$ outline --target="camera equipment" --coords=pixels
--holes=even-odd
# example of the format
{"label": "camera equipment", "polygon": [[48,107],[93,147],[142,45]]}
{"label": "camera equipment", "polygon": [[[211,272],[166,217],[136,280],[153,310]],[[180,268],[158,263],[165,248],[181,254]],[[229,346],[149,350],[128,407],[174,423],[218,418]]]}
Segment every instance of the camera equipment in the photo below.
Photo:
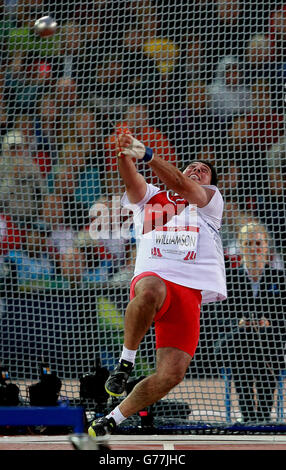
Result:
{"label": "camera equipment", "polygon": [[39,382],[28,387],[28,392],[31,406],[57,406],[58,402],[59,394],[62,384],[61,380],[57,377],[55,373],[51,372],[50,367],[45,363],[40,364],[40,378]]}
{"label": "camera equipment", "polygon": [[101,366],[99,358],[96,362],[94,369],[92,369],[91,373],[84,375],[80,377],[80,400],[82,405],[86,407],[90,404],[94,410],[94,406],[98,412],[102,411],[103,413],[109,396],[105,390],[105,383],[109,375],[109,370]]}
{"label": "camera equipment", "polygon": [[12,383],[11,382],[7,383],[7,380],[9,380],[9,373],[7,368],[3,366],[0,366],[0,406],[18,406],[19,404],[19,388],[16,384]]}

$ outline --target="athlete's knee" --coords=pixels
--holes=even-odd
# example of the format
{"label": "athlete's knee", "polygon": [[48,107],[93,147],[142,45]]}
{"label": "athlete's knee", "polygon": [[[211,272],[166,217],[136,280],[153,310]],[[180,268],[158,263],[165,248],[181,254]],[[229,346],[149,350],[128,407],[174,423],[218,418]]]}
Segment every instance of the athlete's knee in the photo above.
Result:
{"label": "athlete's knee", "polygon": [[169,390],[170,390],[184,380],[186,372],[186,367],[179,363],[172,365],[171,364],[168,366],[158,370],[158,374],[159,374],[161,379],[167,386]]}
{"label": "athlete's knee", "polygon": [[156,306],[158,302],[158,296],[157,294],[152,288],[148,287],[149,288],[142,289],[139,294],[140,299],[141,299],[143,304],[147,306]]}
{"label": "athlete's knee", "polygon": [[170,348],[166,347],[164,348],[159,348],[157,352],[157,372],[161,380],[165,382],[169,390],[176,386],[184,380],[187,369],[191,361],[191,356],[187,353],[176,348]]}
{"label": "athlete's knee", "polygon": [[140,281],[136,285],[135,291],[136,293],[136,297],[140,299],[143,305],[152,306],[158,310],[161,306],[165,299],[166,295],[166,287],[162,280],[153,279],[153,281],[147,280],[144,283],[142,278],[142,281]]}
{"label": "athlete's knee", "polygon": [[165,384],[169,391],[170,390],[182,382],[184,379],[186,371],[185,369],[178,366],[179,367],[175,367],[172,369],[165,370],[163,374],[162,375],[161,379]]}

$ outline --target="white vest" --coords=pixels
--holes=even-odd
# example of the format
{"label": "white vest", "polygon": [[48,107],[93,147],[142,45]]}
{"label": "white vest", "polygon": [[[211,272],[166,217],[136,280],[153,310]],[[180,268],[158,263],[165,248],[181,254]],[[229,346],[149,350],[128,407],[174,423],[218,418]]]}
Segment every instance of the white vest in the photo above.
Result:
{"label": "white vest", "polygon": [[129,201],[125,192],[122,201],[122,206],[134,209],[134,220],[137,244],[137,253],[134,277],[146,271],[154,272],[164,279],[174,283],[202,291],[202,303],[207,303],[225,299],[227,295],[226,290],[224,259],[223,250],[219,231],[221,224],[223,209],[223,199],[216,186],[207,186],[215,192],[208,205],[202,208],[190,204],[178,195],[170,191],[162,191],[158,188],[149,184],[144,199],[134,206]]}

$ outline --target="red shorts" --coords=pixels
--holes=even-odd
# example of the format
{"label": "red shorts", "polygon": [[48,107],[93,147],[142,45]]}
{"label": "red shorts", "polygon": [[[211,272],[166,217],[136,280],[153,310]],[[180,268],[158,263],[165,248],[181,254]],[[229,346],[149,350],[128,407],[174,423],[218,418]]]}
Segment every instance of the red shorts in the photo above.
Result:
{"label": "red shorts", "polygon": [[200,328],[201,291],[176,284],[172,282],[163,279],[158,275],[152,272],[144,272],[134,278],[130,287],[130,299],[132,300],[135,296],[135,284],[144,277],[151,276],[159,277],[165,284],[167,288],[167,294],[163,305],[154,318],[156,341],[156,349],[164,347],[173,347],[185,351],[193,357],[199,340]]}

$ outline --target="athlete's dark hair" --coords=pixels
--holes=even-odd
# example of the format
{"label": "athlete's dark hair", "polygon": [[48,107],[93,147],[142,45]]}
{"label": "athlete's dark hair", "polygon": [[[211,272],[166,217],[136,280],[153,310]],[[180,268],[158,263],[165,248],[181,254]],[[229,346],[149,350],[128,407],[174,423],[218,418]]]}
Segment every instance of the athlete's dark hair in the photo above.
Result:
{"label": "athlete's dark hair", "polygon": [[211,178],[211,185],[213,185],[217,186],[218,182],[218,176],[216,170],[214,166],[210,161],[206,160],[194,160],[190,162],[190,164],[199,162],[203,163],[209,167],[210,168],[212,177]]}

